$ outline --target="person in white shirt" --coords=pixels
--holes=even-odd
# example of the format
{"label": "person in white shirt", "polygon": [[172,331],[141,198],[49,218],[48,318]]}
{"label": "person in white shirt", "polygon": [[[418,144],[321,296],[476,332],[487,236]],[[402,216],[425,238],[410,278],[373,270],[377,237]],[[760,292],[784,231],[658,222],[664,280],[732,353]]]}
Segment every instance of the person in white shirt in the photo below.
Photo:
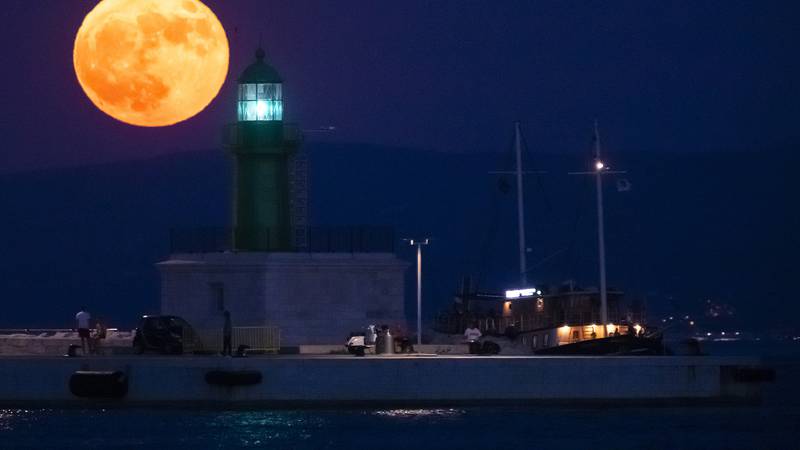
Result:
{"label": "person in white shirt", "polygon": [[477,323],[473,321],[473,324],[465,330],[464,335],[465,340],[469,343],[469,348],[470,354],[475,354],[479,353],[480,345],[478,341],[482,335]]}
{"label": "person in white shirt", "polygon": [[477,341],[482,335],[481,331],[478,329],[477,324],[473,324],[473,325],[465,330],[464,335],[466,341],[471,342]]}
{"label": "person in white shirt", "polygon": [[90,337],[90,323],[91,317],[90,313],[86,311],[86,308],[81,308],[81,310],[76,314],[75,318],[77,322],[78,333],[81,340],[81,345],[84,355],[88,354],[87,353],[87,345],[91,351],[91,347],[92,343]]}

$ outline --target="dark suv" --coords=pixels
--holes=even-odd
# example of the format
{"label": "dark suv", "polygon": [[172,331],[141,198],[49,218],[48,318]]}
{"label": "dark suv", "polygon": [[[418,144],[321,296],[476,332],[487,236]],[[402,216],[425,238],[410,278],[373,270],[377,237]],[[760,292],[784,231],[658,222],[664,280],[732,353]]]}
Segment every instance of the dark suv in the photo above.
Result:
{"label": "dark suv", "polygon": [[148,350],[155,351],[165,354],[182,354],[185,348],[193,346],[196,335],[191,326],[181,317],[165,315],[161,316],[154,316],[144,315],[136,329],[133,344],[134,353],[141,354]]}

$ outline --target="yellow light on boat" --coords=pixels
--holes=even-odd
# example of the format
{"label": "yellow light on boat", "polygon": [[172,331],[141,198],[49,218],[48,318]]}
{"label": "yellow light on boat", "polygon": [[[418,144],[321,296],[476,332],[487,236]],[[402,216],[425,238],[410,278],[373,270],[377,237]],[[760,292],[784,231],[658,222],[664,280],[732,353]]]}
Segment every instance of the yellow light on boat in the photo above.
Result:
{"label": "yellow light on boat", "polygon": [[637,334],[639,334],[640,333],[642,329],[641,325],[635,323],[634,328]]}
{"label": "yellow light on boat", "polygon": [[613,333],[616,327],[615,326],[613,323],[610,323],[606,325],[606,333],[609,334]]}

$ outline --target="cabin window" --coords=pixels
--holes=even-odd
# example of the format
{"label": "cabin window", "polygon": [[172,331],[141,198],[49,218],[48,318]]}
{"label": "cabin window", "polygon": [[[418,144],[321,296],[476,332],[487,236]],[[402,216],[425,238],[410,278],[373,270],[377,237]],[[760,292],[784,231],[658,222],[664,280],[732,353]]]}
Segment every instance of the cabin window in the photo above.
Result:
{"label": "cabin window", "polygon": [[549,339],[550,335],[548,334],[544,334],[543,342],[543,346],[545,347],[549,347]]}
{"label": "cabin window", "polygon": [[579,330],[573,330],[572,335],[572,339],[575,341],[580,340],[580,334]]}
{"label": "cabin window", "polygon": [[534,335],[532,336],[531,347],[534,348],[534,349],[538,347],[538,335]]}

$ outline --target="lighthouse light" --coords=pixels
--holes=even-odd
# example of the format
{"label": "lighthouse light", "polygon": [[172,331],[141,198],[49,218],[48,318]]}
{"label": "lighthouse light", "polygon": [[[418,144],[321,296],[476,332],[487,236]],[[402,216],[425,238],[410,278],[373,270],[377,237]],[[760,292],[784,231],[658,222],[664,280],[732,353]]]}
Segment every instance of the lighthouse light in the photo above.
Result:
{"label": "lighthouse light", "polygon": [[282,87],[280,83],[246,83],[239,86],[238,121],[278,121],[282,120],[283,111],[282,98]]}
{"label": "lighthouse light", "polygon": [[256,112],[258,117],[266,117],[268,110],[268,102],[264,100],[258,100],[256,104]]}

